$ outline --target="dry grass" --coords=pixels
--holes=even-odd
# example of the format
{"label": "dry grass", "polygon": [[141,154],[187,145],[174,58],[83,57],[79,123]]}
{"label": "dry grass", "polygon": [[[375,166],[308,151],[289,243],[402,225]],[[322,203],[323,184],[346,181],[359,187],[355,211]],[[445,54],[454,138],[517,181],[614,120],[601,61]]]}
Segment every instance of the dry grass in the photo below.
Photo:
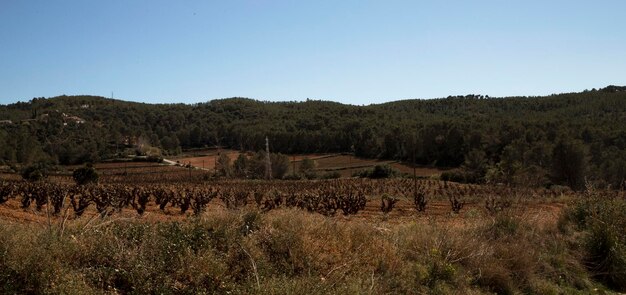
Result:
{"label": "dry grass", "polygon": [[178,221],[151,222],[146,220],[113,218],[104,220],[83,218],[70,221],[62,232],[57,221],[50,226],[0,221],[0,293],[70,293],[74,294],[125,293],[162,293],[195,294],[203,293],[258,294],[487,294],[494,292],[500,294],[589,294],[596,287],[570,244],[571,240],[558,229],[555,220],[548,222],[536,211],[523,216],[502,212],[495,216],[479,216],[457,220],[451,223],[432,221],[393,223],[340,217],[330,218],[297,210],[274,210],[264,214],[249,210],[212,210],[201,217]]}

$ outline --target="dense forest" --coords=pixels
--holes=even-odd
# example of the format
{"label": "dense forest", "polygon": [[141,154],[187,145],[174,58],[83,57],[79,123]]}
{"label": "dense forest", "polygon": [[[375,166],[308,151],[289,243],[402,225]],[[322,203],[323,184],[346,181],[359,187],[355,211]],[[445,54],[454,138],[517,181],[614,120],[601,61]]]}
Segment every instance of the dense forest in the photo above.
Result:
{"label": "dense forest", "polygon": [[168,155],[180,153],[184,149],[218,146],[254,151],[263,149],[267,135],[273,152],[289,153],[353,153],[359,157],[394,159],[424,165],[455,168],[445,175],[452,180],[529,185],[565,184],[575,189],[581,189],[588,181],[617,188],[623,186],[626,173],[626,87],[609,86],[602,89],[537,97],[492,98],[480,95],[452,96],[440,99],[399,101],[365,106],[346,105],[327,101],[309,100],[302,102],[270,102],[241,98],[229,98],[194,104],[150,104],[130,102],[92,96],[61,96],[49,98],[35,98],[30,101],[0,106],[0,161],[12,165],[47,161],[59,164],[74,164],[99,161],[115,157],[130,147],[142,147],[143,151]]}

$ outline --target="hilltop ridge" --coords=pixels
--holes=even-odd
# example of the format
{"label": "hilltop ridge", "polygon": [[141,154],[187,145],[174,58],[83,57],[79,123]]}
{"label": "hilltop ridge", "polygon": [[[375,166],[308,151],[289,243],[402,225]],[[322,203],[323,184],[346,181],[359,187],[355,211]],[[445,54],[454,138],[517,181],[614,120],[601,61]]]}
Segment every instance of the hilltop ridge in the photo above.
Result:
{"label": "hilltop ridge", "polygon": [[29,102],[0,106],[0,136],[3,146],[0,150],[0,159],[7,163],[30,163],[44,158],[63,164],[74,164],[90,161],[98,161],[116,156],[124,146],[128,138],[137,138],[166,155],[178,154],[183,149],[219,146],[240,150],[256,151],[264,148],[265,136],[269,137],[272,151],[284,153],[349,153],[361,157],[409,161],[424,165],[455,167],[466,166],[473,156],[493,169],[500,163],[501,174],[514,173],[523,167],[548,171],[552,169],[555,148],[560,141],[573,142],[582,146],[591,168],[619,183],[622,159],[626,162],[626,126],[617,122],[626,122],[626,86],[610,86],[597,90],[537,97],[518,97],[496,98],[479,95],[451,96],[446,98],[423,100],[405,100],[365,106],[357,106],[325,101],[311,100],[300,102],[271,102],[242,98],[230,98],[192,104],[153,104],[130,102],[95,96],[64,96],[34,99]]}

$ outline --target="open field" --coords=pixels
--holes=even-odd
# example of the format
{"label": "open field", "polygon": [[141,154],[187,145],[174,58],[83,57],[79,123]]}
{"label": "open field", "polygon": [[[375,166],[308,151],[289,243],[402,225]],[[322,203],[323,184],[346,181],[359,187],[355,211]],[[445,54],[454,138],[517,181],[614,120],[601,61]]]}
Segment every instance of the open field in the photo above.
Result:
{"label": "open field", "polygon": [[[179,174],[130,174],[123,176],[103,176],[101,184],[78,187],[58,178],[44,183],[30,183],[7,179],[0,181],[0,280],[6,294],[25,289],[33,293],[178,293],[289,294],[306,292],[310,294],[398,293],[405,294],[512,294],[520,292],[543,294],[588,294],[608,291],[600,281],[613,288],[622,289],[619,260],[609,269],[614,276],[597,275],[586,268],[586,248],[571,248],[575,241],[587,233],[573,225],[582,208],[577,201],[594,198],[602,202],[617,200],[616,204],[599,211],[593,208],[588,212],[613,212],[618,215],[598,215],[594,218],[609,218],[616,228],[622,227],[625,192],[604,190],[595,195],[570,191],[459,184],[425,179],[353,179],[298,181],[204,180],[183,181],[187,172],[206,173],[172,166],[157,169],[179,169]],[[383,208],[391,199],[396,201],[384,213]],[[425,206],[418,211],[420,195]],[[454,200],[461,204],[454,213]],[[103,168],[118,169],[114,164]],[[618,241],[624,232],[617,231]]]}
{"label": "open field", "polygon": [[[320,174],[331,172],[336,172],[340,173],[341,177],[350,177],[355,173],[372,168],[376,165],[389,165],[400,172],[413,175],[413,167],[407,163],[403,163],[395,161],[359,158],[352,155],[340,154],[298,154],[296,155],[288,155],[290,163],[288,173],[293,173],[294,166],[297,172],[298,171],[301,161],[306,158],[316,161],[315,170]],[[195,167],[210,170],[214,169],[218,151],[216,150],[211,150],[206,152],[204,156],[185,156],[172,158],[171,160],[185,165],[190,164]],[[416,175],[422,177],[438,176],[442,170],[437,168],[425,167],[420,166],[416,168]],[[219,152],[226,153],[232,162],[241,154],[239,151],[231,150],[222,150]]]}
{"label": "open field", "polygon": [[[74,184],[70,172],[81,166],[66,166],[43,182],[24,182],[18,174],[0,173],[0,284],[4,293],[27,290],[31,293],[82,293],[86,294],[167,293],[291,294],[307,292],[313,294],[509,294],[524,293],[547,294],[610,294],[611,290],[624,290],[625,248],[626,192],[613,190],[575,192],[565,187],[549,189],[454,183],[436,180],[442,170],[418,166],[416,173],[419,178],[366,179],[350,177],[353,173],[379,165],[390,165],[405,175],[413,173],[413,168],[402,163],[358,158],[340,154],[290,155],[290,169],[306,158],[314,159],[316,173],[339,172],[343,178],[330,180],[236,180],[213,178],[215,153],[173,159],[164,163],[142,162],[95,163],[94,167],[100,176],[99,184],[80,186]],[[221,150],[233,160],[240,154],[236,151]],[[603,244],[604,238],[614,242]]]}
{"label": "open field", "polygon": [[[120,162],[98,163],[94,164],[94,168],[100,173],[104,175],[135,174],[166,173],[177,171],[181,171],[180,168],[185,168],[191,166],[195,169],[198,169],[210,172],[214,171],[217,158],[219,153],[226,154],[233,163],[241,153],[240,151],[223,149],[224,150],[210,150],[190,156],[186,155],[168,158],[166,159],[180,166],[181,167],[173,168],[169,164],[165,163],[161,164],[156,163],[124,161]],[[306,158],[314,160],[316,164],[315,169],[318,173],[322,173],[336,171],[340,173],[342,177],[350,177],[356,172],[372,168],[376,165],[389,165],[400,172],[412,174],[413,170],[411,166],[394,161],[387,161],[371,159],[362,159],[351,155],[333,154],[301,154],[297,155],[288,155],[289,163],[289,173],[292,173],[294,166],[297,172],[301,161]],[[416,172],[418,176],[431,176],[440,174],[441,170],[436,168],[422,167],[417,167]],[[70,170],[78,168],[81,166],[67,166],[66,168]]]}
{"label": "open field", "polygon": [[[125,161],[96,163],[93,166],[103,178],[108,179],[104,182],[138,182],[183,181],[199,181],[207,178],[209,173],[214,172],[216,160],[219,153],[223,153],[230,157],[231,163],[242,153],[235,150],[222,149],[224,150],[206,150],[192,156],[186,155],[177,157],[167,158],[167,162],[162,163]],[[298,155],[288,155],[289,163],[288,174],[293,172],[294,168],[298,171],[302,160],[307,158],[315,161],[315,171],[320,175],[336,171],[342,178],[350,178],[356,173],[372,168],[377,165],[389,165],[394,169],[401,173],[413,175],[413,167],[406,163],[394,161],[358,158],[351,155],[333,154],[300,154]],[[417,166],[415,170],[417,177],[427,177],[438,176],[444,170],[437,168]],[[65,172],[51,176],[58,181],[72,182],[68,177],[73,170],[83,166],[63,166]],[[19,179],[18,175],[5,174],[5,178]]]}
{"label": "open field", "polygon": [[[553,222],[567,201],[574,198],[574,194],[555,193],[548,191],[514,191],[498,190],[473,186],[459,186],[450,183],[448,188],[442,188],[439,182],[419,180],[419,188],[428,194],[425,212],[418,212],[415,207],[410,182],[402,181],[377,181],[368,184],[367,192],[363,191],[365,205],[357,213],[345,215],[338,211],[331,216],[344,216],[354,220],[373,222],[385,221],[395,223],[418,221],[460,222],[466,218],[481,216],[487,216],[492,213],[485,207],[487,198],[496,198],[510,201],[511,205],[505,209],[516,215],[532,214],[544,216]],[[70,214],[65,216],[69,219],[91,218],[104,212],[108,215],[124,218],[139,218],[143,220],[162,221],[183,220],[194,215],[191,211],[181,212],[179,204],[171,203],[160,210],[158,201],[154,198],[157,190],[184,190],[184,185],[155,186],[151,185],[129,185],[122,184],[103,188],[115,193],[120,187],[126,187],[130,190],[137,188],[144,188],[149,191],[149,200],[141,216],[131,205],[139,195],[134,196],[125,206],[117,207],[113,202],[99,212],[94,205],[90,206],[79,216],[74,216],[69,203],[70,194],[75,194],[80,199],[82,192],[70,192],[71,186],[66,186],[66,198],[63,208],[68,208]],[[299,193],[294,192],[289,186],[301,187],[316,194],[323,194],[323,191],[316,192],[300,182],[275,182],[269,185],[269,189],[261,182],[248,183],[242,182],[222,182],[194,185],[201,188],[215,188],[219,191],[227,192],[233,187],[243,187],[243,190],[250,190],[250,194],[246,196],[246,204],[240,207],[246,210],[268,210],[262,202],[255,204],[253,192],[262,192],[264,198],[269,199],[274,190],[284,192],[283,198],[300,197]],[[49,215],[54,209],[43,203],[38,210],[33,204],[25,208],[23,204],[24,195],[18,192],[13,192],[0,207],[0,218],[18,222],[23,221],[45,224]],[[464,205],[459,214],[454,214],[451,209],[451,205],[446,196],[455,192],[461,192],[467,189],[462,199]],[[227,204],[218,195],[205,204],[204,212],[211,212],[229,209]],[[395,196],[397,202],[391,212],[386,214],[381,211],[381,195]],[[332,181],[331,185],[344,186],[347,182]],[[359,185],[358,181],[351,181],[352,185]],[[330,190],[340,190],[335,187],[330,187]],[[397,186],[406,186],[398,190]],[[392,189],[385,186],[396,186]],[[286,199],[280,202],[286,204]]]}
{"label": "open field", "polygon": [[[0,184],[0,226],[0,283],[5,293],[27,290],[32,293],[112,294],[139,293],[322,294],[514,294],[520,292],[539,294],[611,294],[597,279],[619,289],[619,275],[613,279],[588,272],[581,258],[586,251],[569,246],[584,234],[569,220],[583,208],[575,200],[596,196],[571,192],[456,184],[429,180],[417,180],[417,189],[426,196],[425,211],[418,212],[414,204],[415,181],[408,179],[377,180],[345,179],[320,181],[215,181],[200,183],[161,184],[117,182],[79,188],[66,184],[28,184],[6,180]],[[354,211],[340,205],[334,212],[323,199],[346,200],[364,200]],[[382,196],[394,196],[398,201],[388,214],[381,211]],[[597,200],[624,200],[624,192],[599,192]],[[457,213],[452,213],[450,200],[457,197],[465,204]],[[75,207],[84,201],[90,204],[79,214]],[[622,214],[623,203],[615,203],[613,213]],[[618,228],[624,218],[611,218]]]}
{"label": "open field", "polygon": [[190,165],[194,167],[199,168],[210,170],[215,170],[215,164],[217,160],[218,154],[222,153],[228,156],[232,163],[241,153],[240,151],[223,149],[225,150],[210,150],[206,152],[201,155],[188,156],[176,157],[170,159],[173,161],[179,163],[183,165]]}
{"label": "open field", "polygon": [[[311,158],[315,161],[316,165],[315,169],[319,172],[325,172],[336,171],[340,173],[342,177],[350,177],[354,174],[363,170],[370,169],[377,165],[388,165],[402,173],[411,174],[413,173],[413,167],[408,164],[395,161],[357,158],[351,155],[338,155],[336,154],[323,157]],[[424,167],[418,166],[415,171],[417,176],[422,177],[438,176],[442,170],[437,168]]]}

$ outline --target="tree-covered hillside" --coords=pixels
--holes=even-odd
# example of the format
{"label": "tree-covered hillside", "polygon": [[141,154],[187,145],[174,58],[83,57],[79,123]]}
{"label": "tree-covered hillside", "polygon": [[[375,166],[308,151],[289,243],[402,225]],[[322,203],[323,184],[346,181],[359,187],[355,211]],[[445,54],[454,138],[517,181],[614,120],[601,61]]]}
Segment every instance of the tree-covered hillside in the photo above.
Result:
{"label": "tree-covered hillside", "polygon": [[614,185],[623,184],[626,172],[626,87],[610,86],[599,90],[535,97],[492,98],[476,95],[460,96],[428,100],[407,100],[367,106],[356,106],[324,101],[288,102],[265,102],[242,98],[231,98],[190,105],[182,104],[149,104],[128,102],[92,96],[62,96],[50,98],[35,98],[29,102],[0,106],[0,160],[9,163],[28,163],[44,160],[67,164],[101,160],[115,156],[121,145],[141,144],[159,149],[165,154],[177,153],[182,149],[217,145],[244,150],[263,149],[265,136],[269,137],[272,151],[285,153],[338,152],[354,153],[358,156],[414,161],[419,164],[462,168],[455,177],[471,181],[493,181],[511,183],[563,183],[575,187],[583,186],[585,179],[603,180]]}

